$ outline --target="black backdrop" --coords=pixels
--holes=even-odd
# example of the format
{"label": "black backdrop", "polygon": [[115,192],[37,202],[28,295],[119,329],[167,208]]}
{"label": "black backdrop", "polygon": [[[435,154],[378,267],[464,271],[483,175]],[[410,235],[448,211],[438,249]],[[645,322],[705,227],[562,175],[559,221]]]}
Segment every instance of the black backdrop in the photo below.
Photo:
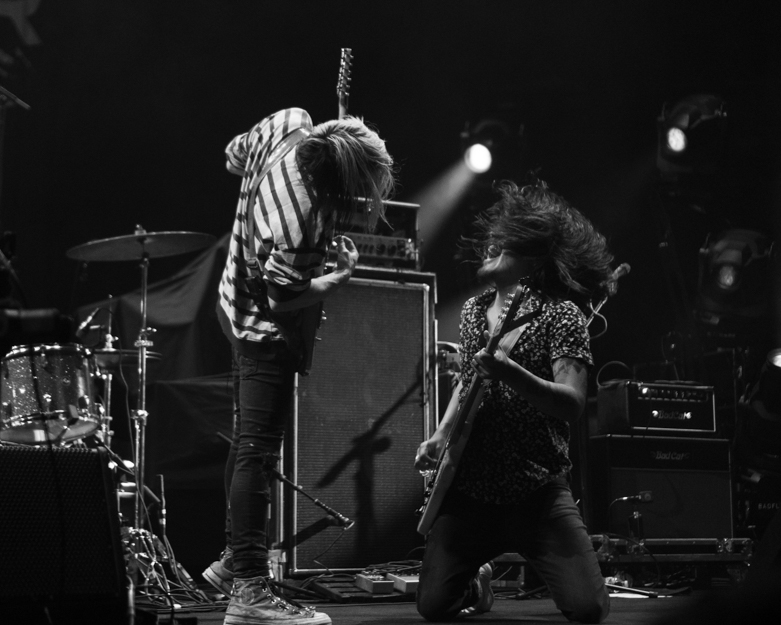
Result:
{"label": "black backdrop", "polygon": [[[31,306],[73,311],[75,307],[139,287],[138,269],[131,263],[93,264],[77,282],[75,262],[66,259],[65,250],[86,241],[131,233],[138,223],[150,231],[185,230],[221,235],[229,231],[239,182],[223,170],[223,149],[230,138],[278,107],[305,106],[317,122],[336,115],[335,87],[340,47],[353,47],[355,58],[350,109],[378,126],[400,166],[400,200],[411,200],[459,156],[459,134],[465,123],[498,113],[525,127],[527,148],[521,168],[542,167],[542,177],[590,217],[609,238],[618,262],[629,262],[634,270],[608,308],[612,331],[594,347],[600,356],[634,362],[658,357],[659,335],[674,325],[656,251],[659,240],[657,211],[649,202],[656,142],[655,120],[664,105],[692,93],[713,92],[727,99],[734,160],[724,177],[735,180],[727,206],[734,225],[769,230],[772,208],[778,204],[777,169],[779,44],[777,3],[637,1],[412,2],[201,0],[138,1],[42,0],[27,20],[41,44],[27,47],[11,20],[0,16],[1,48],[11,56],[20,47],[27,61],[4,59],[0,82],[33,107],[7,110],[0,229],[17,233],[16,267]],[[438,273],[441,339],[455,340],[455,327],[444,309],[462,300],[472,273],[464,268],[452,272],[456,238],[471,218],[464,209],[439,236],[428,239],[423,270]],[[693,261],[709,225],[685,223],[684,261]],[[189,258],[153,261],[151,279],[167,276]]]}
{"label": "black backdrop", "polygon": [[[67,314],[139,287],[139,270],[133,263],[94,263],[83,273],[65,250],[91,240],[131,234],[138,223],[149,231],[186,230],[222,236],[230,230],[240,180],[224,171],[223,150],[228,141],[270,112],[289,105],[306,107],[316,123],[337,115],[335,88],[340,47],[352,47],[355,56],[350,111],[377,125],[400,166],[398,200],[412,201],[459,157],[459,134],[466,123],[497,115],[525,128],[525,153],[515,172],[541,166],[542,177],[593,220],[608,237],[618,262],[628,262],[633,269],[604,311],[611,323],[607,334],[593,345],[598,366],[615,359],[631,365],[659,359],[662,336],[677,325],[659,258],[659,207],[653,201],[657,119],[664,105],[696,92],[724,96],[729,108],[729,160],[704,215],[684,208],[674,215],[678,253],[691,287],[699,247],[708,231],[726,225],[772,232],[779,203],[779,11],[777,2],[680,2],[672,0],[458,1],[146,0],[0,0],[0,8],[25,5],[31,14],[14,22],[0,12],[0,84],[31,105],[30,112],[16,106],[7,108],[3,150],[0,230],[16,234],[14,264],[30,308],[55,307]],[[422,271],[437,273],[439,339],[457,340],[454,312],[472,287],[470,269],[454,262],[457,238],[487,198],[475,193],[439,234],[428,237]],[[192,254],[151,261],[150,281],[165,279],[196,257]]]}

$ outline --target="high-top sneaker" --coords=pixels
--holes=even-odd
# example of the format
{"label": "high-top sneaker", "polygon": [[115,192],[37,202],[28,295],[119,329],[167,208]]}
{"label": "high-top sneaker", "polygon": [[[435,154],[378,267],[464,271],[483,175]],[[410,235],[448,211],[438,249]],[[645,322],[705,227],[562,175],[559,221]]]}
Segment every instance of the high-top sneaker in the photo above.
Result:
{"label": "high-top sneaker", "polygon": [[255,577],[246,579],[234,579],[232,595],[227,608],[224,625],[331,625],[331,619],[324,613],[316,612],[314,608],[293,605],[274,594],[265,577]]}
{"label": "high-top sneaker", "polygon": [[232,589],[234,577],[233,566],[233,550],[227,546],[220,556],[220,559],[214,562],[202,572],[202,577],[226,596],[230,596]]}

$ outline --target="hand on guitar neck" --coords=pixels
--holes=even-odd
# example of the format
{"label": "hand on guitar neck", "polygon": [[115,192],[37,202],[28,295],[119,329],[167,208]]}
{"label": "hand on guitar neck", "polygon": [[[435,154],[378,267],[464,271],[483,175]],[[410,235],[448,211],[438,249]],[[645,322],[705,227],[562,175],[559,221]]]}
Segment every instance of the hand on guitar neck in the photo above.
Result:
{"label": "hand on guitar neck", "polygon": [[[469,391],[463,405],[460,405],[460,397],[464,380],[460,380],[456,388],[453,392],[447,408],[438,428],[430,438],[420,444],[415,460],[415,466],[418,470],[423,472],[432,470],[441,461],[445,447],[453,442],[451,438],[454,423],[458,432],[456,439],[460,436],[460,428],[467,419],[473,403],[479,404],[477,389],[482,385],[479,376],[475,375],[469,383]],[[517,285],[506,294],[501,309],[496,318],[491,324],[491,331],[485,333],[486,345],[483,351],[491,353],[496,351],[504,334],[510,329],[512,323],[506,323],[513,320],[522,303],[523,290],[521,286]]]}

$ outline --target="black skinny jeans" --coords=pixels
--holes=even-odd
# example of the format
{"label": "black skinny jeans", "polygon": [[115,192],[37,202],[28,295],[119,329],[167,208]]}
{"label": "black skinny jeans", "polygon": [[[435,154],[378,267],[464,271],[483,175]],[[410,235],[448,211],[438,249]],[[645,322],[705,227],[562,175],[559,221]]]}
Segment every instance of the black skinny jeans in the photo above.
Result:
{"label": "black skinny jeans", "polygon": [[294,362],[284,345],[269,346],[266,354],[260,359],[249,358],[233,352],[234,419],[233,438],[225,473],[225,485],[228,501],[226,520],[227,543],[233,550],[233,566],[236,577],[245,578],[268,574],[268,560],[267,527],[270,504],[270,470],[275,468],[279,460],[283,438],[292,413],[295,372]]}
{"label": "black skinny jeans", "polygon": [[548,483],[530,495],[523,504],[516,506],[487,505],[457,493],[451,493],[443,503],[442,513],[435,521],[428,535],[417,595],[417,606],[420,614],[430,621],[445,621],[454,619],[461,609],[475,605],[477,598],[471,582],[481,565],[505,553],[521,553],[548,586],[557,607],[569,620],[587,623],[600,623],[608,616],[610,602],[598,562],[581,516],[565,479]]}

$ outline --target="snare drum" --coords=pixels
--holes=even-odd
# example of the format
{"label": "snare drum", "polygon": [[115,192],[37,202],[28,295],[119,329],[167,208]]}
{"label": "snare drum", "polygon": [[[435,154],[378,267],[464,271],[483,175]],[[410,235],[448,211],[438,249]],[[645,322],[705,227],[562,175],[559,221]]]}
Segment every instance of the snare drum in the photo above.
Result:
{"label": "snare drum", "polygon": [[0,439],[23,444],[58,444],[79,439],[91,434],[101,425],[92,393],[92,372],[90,355],[82,346],[74,344],[54,345],[23,345],[14,347],[2,360],[2,383],[0,387]]}

